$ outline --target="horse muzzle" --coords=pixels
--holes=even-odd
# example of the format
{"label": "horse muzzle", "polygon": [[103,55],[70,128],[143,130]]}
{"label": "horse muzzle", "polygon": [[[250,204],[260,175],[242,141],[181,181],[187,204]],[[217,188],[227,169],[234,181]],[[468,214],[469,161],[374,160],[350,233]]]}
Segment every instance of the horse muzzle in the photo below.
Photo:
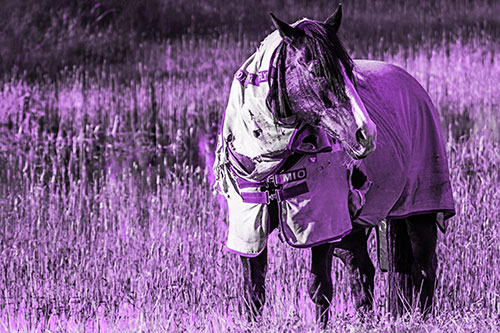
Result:
{"label": "horse muzzle", "polygon": [[375,142],[376,140],[376,129],[375,125],[371,122],[370,126],[365,125],[357,130],[355,134],[356,142],[360,147],[356,149],[351,148],[349,149],[353,158],[356,159],[363,159],[369,155],[375,150],[376,146]]}

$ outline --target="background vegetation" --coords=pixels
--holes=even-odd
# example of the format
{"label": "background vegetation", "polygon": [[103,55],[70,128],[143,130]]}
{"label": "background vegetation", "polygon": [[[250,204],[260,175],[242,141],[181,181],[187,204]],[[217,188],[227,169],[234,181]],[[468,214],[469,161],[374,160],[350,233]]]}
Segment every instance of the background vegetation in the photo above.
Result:
{"label": "background vegetation", "polygon": [[[228,35],[239,41],[244,35],[253,40],[260,40],[272,30],[268,13],[273,12],[283,19],[292,22],[304,16],[323,20],[336,8],[337,3],[327,0],[304,1],[294,0],[282,0],[270,1],[256,0],[249,2],[213,0],[194,0],[188,1],[166,0],[84,0],[80,1],[58,0],[1,0],[0,21],[0,72],[19,75],[27,74],[31,79],[38,79],[48,76],[58,78],[58,71],[67,66],[87,64],[100,64],[104,61],[113,64],[127,64],[139,62],[149,50],[149,42],[184,36],[212,38]],[[479,34],[485,34],[496,40],[500,34],[500,4],[497,0],[458,1],[440,0],[404,1],[382,0],[349,0],[344,3],[345,17],[343,35],[348,45],[359,50],[384,51],[402,45],[409,49],[419,49],[421,45],[430,42],[453,41],[459,38],[471,38]],[[371,41],[377,41],[377,47],[373,48]]]}
{"label": "background vegetation", "polygon": [[[271,29],[267,14],[270,10],[289,22],[304,16],[323,20],[337,5],[325,0],[306,5],[295,1],[241,3],[203,0],[181,3],[170,1],[41,1],[32,3],[25,0],[2,2],[0,45],[2,79],[0,93],[0,330],[103,331],[315,331],[313,307],[305,290],[310,251],[290,249],[273,235],[270,240],[269,298],[261,324],[246,324],[239,295],[242,278],[237,257],[225,252],[226,214],[223,202],[211,193],[208,177],[216,131],[226,103],[233,74]],[[369,1],[346,1],[341,36],[353,56],[387,60],[408,69],[429,92],[438,109],[445,138],[457,212],[446,234],[440,234],[436,316],[425,322],[413,311],[405,318],[391,319],[385,311],[385,275],[377,271],[376,310],[373,319],[365,322],[355,319],[342,266],[335,259],[333,279],[335,288],[331,331],[373,330],[440,331],[499,331],[500,289],[499,167],[500,163],[499,134],[500,56],[498,44],[498,4],[493,1],[422,1],[411,4],[391,0]]]}

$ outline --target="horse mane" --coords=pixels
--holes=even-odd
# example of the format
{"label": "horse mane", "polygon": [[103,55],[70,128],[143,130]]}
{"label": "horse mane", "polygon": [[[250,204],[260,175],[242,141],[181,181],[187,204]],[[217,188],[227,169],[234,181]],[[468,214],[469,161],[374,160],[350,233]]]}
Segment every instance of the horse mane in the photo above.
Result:
{"label": "horse mane", "polygon": [[[345,84],[341,64],[344,68],[347,75],[353,84],[356,85],[353,73],[354,63],[334,31],[329,26],[316,21],[308,20],[302,20],[295,26],[304,32],[304,41],[307,49],[314,59],[318,60],[322,70],[329,84],[329,88],[336,94],[340,100],[346,101],[348,98],[345,92]],[[266,102],[269,108],[273,113],[277,121],[282,125],[295,125],[297,121],[291,109],[289,100],[286,89],[285,71],[286,57],[286,50],[287,44],[283,42],[277,50],[274,56],[277,57],[276,69],[272,68],[270,76],[272,80],[269,93]]]}

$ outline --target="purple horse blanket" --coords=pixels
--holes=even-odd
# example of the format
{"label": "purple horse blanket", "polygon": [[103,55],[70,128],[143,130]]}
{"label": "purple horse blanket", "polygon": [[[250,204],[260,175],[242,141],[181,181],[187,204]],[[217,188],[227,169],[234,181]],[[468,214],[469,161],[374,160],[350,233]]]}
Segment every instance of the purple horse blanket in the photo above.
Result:
{"label": "purple horse blanket", "polygon": [[372,120],[377,126],[377,145],[375,151],[361,162],[361,168],[373,183],[366,195],[366,204],[362,209],[357,221],[359,224],[372,226],[377,225],[386,217],[391,219],[404,218],[408,216],[433,212],[443,212],[445,220],[454,215],[455,211],[445,149],[443,143],[438,115],[427,93],[411,75],[397,66],[378,61],[356,60],[355,67],[357,82],[357,90]]}

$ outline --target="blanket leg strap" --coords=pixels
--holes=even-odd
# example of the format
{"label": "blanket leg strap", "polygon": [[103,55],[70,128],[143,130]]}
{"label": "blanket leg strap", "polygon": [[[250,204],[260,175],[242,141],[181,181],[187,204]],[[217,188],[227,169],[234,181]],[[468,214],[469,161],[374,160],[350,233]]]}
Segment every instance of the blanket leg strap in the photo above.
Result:
{"label": "blanket leg strap", "polygon": [[388,244],[388,235],[387,220],[384,218],[376,229],[377,241],[378,246],[377,249],[379,267],[382,272],[387,272],[389,268]]}

